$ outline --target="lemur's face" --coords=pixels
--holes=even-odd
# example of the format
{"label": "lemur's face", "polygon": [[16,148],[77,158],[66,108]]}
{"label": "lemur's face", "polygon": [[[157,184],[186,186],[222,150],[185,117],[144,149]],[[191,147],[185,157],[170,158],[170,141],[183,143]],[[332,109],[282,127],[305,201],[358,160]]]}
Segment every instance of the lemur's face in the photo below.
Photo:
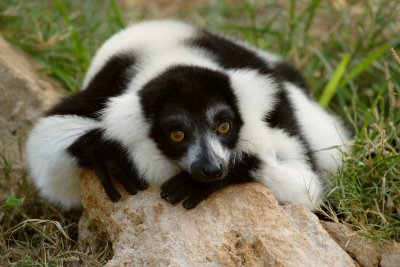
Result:
{"label": "lemur's face", "polygon": [[197,67],[180,66],[169,69],[148,83],[140,93],[143,110],[146,117],[151,122],[151,136],[165,156],[190,173],[193,179],[200,181],[210,181],[222,179],[227,175],[228,170],[239,135],[240,129],[243,123],[238,112],[235,97],[229,83],[229,78],[221,73]]}

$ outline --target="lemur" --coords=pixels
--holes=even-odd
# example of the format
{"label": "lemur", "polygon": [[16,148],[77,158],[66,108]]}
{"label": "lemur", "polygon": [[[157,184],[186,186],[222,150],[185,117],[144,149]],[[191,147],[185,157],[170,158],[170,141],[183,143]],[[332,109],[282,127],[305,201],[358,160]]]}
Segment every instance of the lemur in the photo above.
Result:
{"label": "lemur", "polygon": [[257,49],[239,41],[177,21],[163,20],[141,22],[118,32],[103,44],[92,61],[83,83],[83,90],[63,100],[46,113],[35,125],[27,139],[26,150],[29,173],[42,196],[65,209],[81,207],[80,186],[80,174],[85,167],[93,170],[111,201],[119,201],[121,196],[112,183],[112,179],[118,181],[130,195],[151,186],[161,186],[161,197],[172,204],[183,202],[185,209],[191,209],[214,192],[229,184],[257,181],[270,188],[280,203],[292,202],[304,204],[310,211],[320,204],[326,191],[326,179],[336,171],[341,162],[341,149],[345,151],[349,136],[341,121],[321,108],[309,95],[305,81],[296,69],[274,54]]}

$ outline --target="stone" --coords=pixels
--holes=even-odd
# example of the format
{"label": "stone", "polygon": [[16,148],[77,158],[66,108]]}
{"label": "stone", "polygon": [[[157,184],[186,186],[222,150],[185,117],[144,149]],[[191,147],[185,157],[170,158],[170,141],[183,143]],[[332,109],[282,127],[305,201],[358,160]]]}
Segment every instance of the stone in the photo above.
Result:
{"label": "stone", "polygon": [[279,205],[270,190],[258,183],[253,183],[231,186],[215,193],[192,210],[186,210],[180,205],[172,206],[161,199],[157,188],[148,189],[133,196],[127,195],[119,184],[115,185],[122,194],[122,200],[114,204],[108,199],[96,177],[90,172],[85,172],[82,176],[81,182],[82,200],[84,211],[79,223],[79,238],[82,245],[95,250],[99,241],[112,243],[114,256],[105,266],[309,266],[354,266],[353,260],[330,237],[322,227],[317,217],[301,205]]}
{"label": "stone", "polygon": [[336,242],[361,266],[370,267],[376,266],[387,267],[396,267],[400,265],[400,244],[393,242],[389,244],[380,244],[371,240],[369,240],[360,236],[356,233],[350,230],[347,226],[338,223],[321,221],[322,225]]}
{"label": "stone", "polygon": [[[23,138],[31,125],[41,114],[59,99],[59,95],[54,88],[58,85],[37,73],[41,66],[18,49],[14,48],[9,44],[0,36],[0,156],[7,160],[7,164],[12,166],[13,169],[22,169],[23,165],[23,154],[21,151],[23,147]],[[3,163],[0,163],[1,168]]]}

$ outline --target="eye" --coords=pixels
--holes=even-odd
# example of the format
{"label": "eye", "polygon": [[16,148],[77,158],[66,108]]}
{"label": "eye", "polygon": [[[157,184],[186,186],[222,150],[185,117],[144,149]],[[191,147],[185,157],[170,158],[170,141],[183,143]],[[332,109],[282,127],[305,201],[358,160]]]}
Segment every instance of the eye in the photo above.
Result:
{"label": "eye", "polygon": [[170,134],[170,136],[171,140],[177,143],[178,143],[184,140],[185,136],[184,132],[180,131],[172,131]]}
{"label": "eye", "polygon": [[223,122],[219,124],[217,128],[217,132],[220,134],[225,134],[229,132],[230,128],[230,123],[228,122]]}

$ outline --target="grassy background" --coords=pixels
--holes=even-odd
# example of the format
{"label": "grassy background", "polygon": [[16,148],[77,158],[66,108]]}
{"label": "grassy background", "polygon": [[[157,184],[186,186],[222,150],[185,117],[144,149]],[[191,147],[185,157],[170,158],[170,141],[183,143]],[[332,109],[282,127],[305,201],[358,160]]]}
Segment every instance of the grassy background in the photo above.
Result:
{"label": "grassy background", "polygon": [[[328,195],[329,201],[338,207],[341,221],[368,238],[382,242],[400,241],[400,84],[400,23],[397,16],[400,12],[400,1],[378,0],[284,1],[247,1],[227,0],[210,2],[194,9],[182,8],[175,17],[245,40],[255,46],[281,54],[303,72],[315,97],[324,107],[342,117],[355,136],[353,152],[345,155],[346,164],[332,180],[332,189]],[[70,92],[78,90],[91,58],[96,50],[103,41],[130,21],[159,17],[164,14],[125,7],[117,8],[121,1],[1,0],[0,5],[0,33],[10,42],[24,50],[43,64],[43,72],[58,81]],[[78,213],[63,213],[38,198],[34,189],[27,181],[25,171],[16,171],[9,165],[5,156],[0,152],[0,199],[2,203],[9,196],[15,196],[23,200],[23,205],[10,208],[0,203],[0,266],[6,266],[12,263],[19,266],[100,265],[110,256],[109,250],[93,254],[80,250],[76,243]]]}

